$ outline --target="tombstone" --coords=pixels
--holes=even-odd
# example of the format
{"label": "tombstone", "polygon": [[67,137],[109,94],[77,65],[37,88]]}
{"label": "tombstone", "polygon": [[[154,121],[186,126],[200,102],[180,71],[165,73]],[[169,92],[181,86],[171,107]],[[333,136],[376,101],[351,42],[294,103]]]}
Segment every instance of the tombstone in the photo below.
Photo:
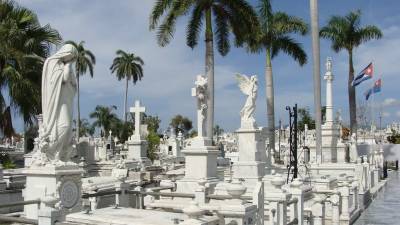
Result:
{"label": "tombstone", "polygon": [[136,100],[138,101],[135,101],[135,106],[130,108],[130,112],[135,114],[135,128],[134,133],[129,139],[127,142],[128,150],[127,159],[130,160],[138,160],[143,162],[147,166],[151,164],[150,160],[147,157],[147,141],[143,139],[143,138],[141,134],[141,117],[142,115],[145,111],[145,107],[140,106],[140,101]]}

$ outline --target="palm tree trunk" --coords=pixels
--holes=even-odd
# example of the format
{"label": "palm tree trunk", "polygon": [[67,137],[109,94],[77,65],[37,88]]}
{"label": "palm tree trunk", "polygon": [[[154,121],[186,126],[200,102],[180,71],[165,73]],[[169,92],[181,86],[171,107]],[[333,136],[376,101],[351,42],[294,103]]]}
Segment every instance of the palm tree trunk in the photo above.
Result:
{"label": "palm tree trunk", "polygon": [[320,60],[320,45],[319,34],[318,11],[318,0],[310,0],[311,27],[312,29],[312,39],[313,61],[313,70],[314,92],[315,119],[316,139],[316,154],[317,162],[322,162],[322,142],[321,125],[322,121],[321,114],[321,95]]}
{"label": "palm tree trunk", "polygon": [[275,153],[275,128],[274,107],[274,91],[273,76],[272,69],[271,54],[270,49],[266,49],[266,67],[265,72],[266,92],[267,114],[268,128],[269,148],[270,152],[268,152],[268,160],[270,160],[273,153]]}
{"label": "palm tree trunk", "polygon": [[205,59],[206,63],[205,69],[206,75],[208,79],[208,92],[209,96],[208,101],[207,117],[207,121],[206,136],[212,140],[213,136],[214,111],[214,68],[213,35],[212,26],[211,9],[207,9],[206,14],[206,30],[205,34],[206,50],[206,54]]}
{"label": "palm tree trunk", "polygon": [[78,144],[79,142],[80,133],[79,135],[80,128],[80,89],[79,74],[77,74],[77,114],[76,131],[76,138]]}
{"label": "palm tree trunk", "polygon": [[125,124],[127,121],[127,106],[128,90],[128,83],[129,81],[127,76],[126,78],[126,83],[125,92],[124,107],[124,116],[123,116]]}
{"label": "palm tree trunk", "polygon": [[353,58],[353,54],[351,49],[349,52],[349,69],[348,88],[349,105],[350,119],[350,125],[351,133],[356,133],[357,131],[356,108],[356,96],[355,87],[352,86],[352,82],[354,79],[354,75]]}

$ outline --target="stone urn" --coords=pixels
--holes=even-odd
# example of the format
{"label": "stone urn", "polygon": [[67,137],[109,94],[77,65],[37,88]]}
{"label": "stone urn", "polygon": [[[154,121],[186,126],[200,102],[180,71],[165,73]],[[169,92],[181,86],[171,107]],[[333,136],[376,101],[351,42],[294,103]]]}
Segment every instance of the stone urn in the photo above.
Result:
{"label": "stone urn", "polygon": [[237,181],[233,181],[233,182],[226,185],[226,190],[228,194],[232,196],[233,199],[238,199],[245,193],[247,189],[241,182]]}

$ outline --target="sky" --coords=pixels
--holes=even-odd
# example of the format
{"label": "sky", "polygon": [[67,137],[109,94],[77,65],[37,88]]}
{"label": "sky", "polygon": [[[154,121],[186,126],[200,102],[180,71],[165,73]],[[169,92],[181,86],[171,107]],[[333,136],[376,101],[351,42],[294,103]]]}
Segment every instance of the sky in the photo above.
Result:
{"label": "sky", "polygon": [[[60,32],[63,40],[85,41],[85,47],[95,53],[96,61],[93,79],[88,75],[81,76],[81,118],[87,118],[97,105],[116,105],[119,109],[115,112],[122,118],[125,82],[118,81],[115,75],[111,74],[109,68],[118,49],[134,53],[145,61],[143,80],[134,85],[130,82],[128,98],[128,106],[133,106],[135,100],[140,100],[146,108],[146,114],[157,115],[162,119],[161,130],[166,129],[171,118],[179,113],[192,119],[195,125],[195,99],[190,95],[196,75],[204,73],[204,60],[205,48],[203,42],[193,49],[186,46],[185,33],[187,18],[182,18],[178,21],[174,38],[167,47],[158,47],[156,40],[156,33],[149,30],[149,16],[155,0],[93,0],[89,1],[77,0],[17,0],[19,4],[36,12],[42,25],[49,24]],[[331,1],[321,0],[319,4],[319,22],[322,27],[332,15],[344,15],[353,10],[361,9],[362,13],[362,25],[367,24],[376,25],[382,30],[384,35],[382,39],[366,43],[356,49],[354,56],[356,74],[372,61],[375,67],[374,79],[382,77],[382,92],[376,95],[367,103],[362,94],[373,84],[373,80],[365,82],[357,87],[357,96],[361,104],[372,106],[369,115],[376,120],[379,127],[379,115],[381,111],[383,124],[400,120],[400,98],[398,88],[400,81],[399,67],[400,57],[400,1],[396,0],[375,1],[371,0],[339,0]],[[236,85],[235,74],[258,75],[259,81],[259,90],[257,102],[256,118],[258,126],[266,126],[266,106],[264,74],[265,60],[264,54],[251,54],[240,48],[232,48],[228,55],[223,58],[215,52],[215,122],[227,131],[234,131],[240,127],[240,110],[246,99]],[[285,125],[288,115],[285,106],[297,104],[301,107],[309,107],[313,113],[313,95],[311,35],[304,36],[293,36],[304,48],[309,58],[308,63],[302,67],[283,53],[273,60],[275,96],[276,125],[280,118]],[[344,51],[336,53],[331,50],[329,41],[321,39],[321,62],[322,106],[325,101],[325,83],[322,78],[325,71],[325,61],[328,56],[333,58],[333,71],[335,78],[333,85],[334,109],[341,110],[344,121],[348,122],[348,98],[347,94],[348,56]],[[283,11],[302,18],[309,24],[309,0],[271,0],[274,11]],[[17,130],[21,130],[22,124],[15,114]],[[250,4],[257,5],[257,0],[250,0]]]}

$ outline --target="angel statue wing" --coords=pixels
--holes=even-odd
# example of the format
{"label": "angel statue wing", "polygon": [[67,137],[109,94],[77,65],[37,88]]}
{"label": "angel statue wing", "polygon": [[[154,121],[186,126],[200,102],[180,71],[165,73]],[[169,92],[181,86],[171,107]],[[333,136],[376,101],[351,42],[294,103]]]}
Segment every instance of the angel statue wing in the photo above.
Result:
{"label": "angel statue wing", "polygon": [[246,95],[250,95],[251,93],[251,88],[252,84],[251,80],[247,76],[240,74],[236,74],[236,80],[238,81],[238,85],[241,91]]}

